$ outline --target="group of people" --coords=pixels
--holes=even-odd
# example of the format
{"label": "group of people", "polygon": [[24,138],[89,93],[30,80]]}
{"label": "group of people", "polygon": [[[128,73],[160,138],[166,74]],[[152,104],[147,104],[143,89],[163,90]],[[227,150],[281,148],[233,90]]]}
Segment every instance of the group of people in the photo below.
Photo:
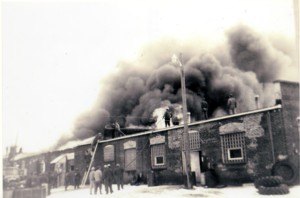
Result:
{"label": "group of people", "polygon": [[[229,96],[227,102],[227,110],[229,115],[235,114],[236,113],[237,103],[236,98],[232,95],[234,94],[229,94]],[[207,100],[206,102],[205,97],[202,97],[201,100],[201,109],[202,111],[200,116],[202,121],[208,119],[208,110],[209,106]],[[165,121],[165,127],[169,127],[170,125],[171,120],[173,116],[171,110],[168,108],[166,108],[166,110],[164,114],[163,118]]]}
{"label": "group of people", "polygon": [[93,194],[97,194],[98,188],[101,195],[102,193],[102,184],[104,184],[106,194],[111,193],[113,193],[112,184],[115,179],[119,191],[124,186],[123,179],[123,172],[124,172],[123,168],[121,168],[119,164],[116,164],[116,166],[114,170],[111,168],[110,164],[106,164],[106,166],[105,164],[102,172],[100,165],[97,169],[93,166],[89,174],[90,190],[90,194],[95,193]]}
{"label": "group of people", "polygon": [[[227,102],[227,110],[229,115],[235,114],[236,113],[237,103],[236,98],[232,95],[234,94],[229,94]],[[204,97],[202,97],[201,104],[202,114],[201,116],[203,120],[209,119],[208,118],[208,104]]]}
{"label": "group of people", "polygon": [[66,172],[65,179],[65,189],[67,192],[68,186],[73,185],[74,187],[74,189],[79,189],[81,178],[81,177],[80,173],[78,169],[75,169],[75,171]]}

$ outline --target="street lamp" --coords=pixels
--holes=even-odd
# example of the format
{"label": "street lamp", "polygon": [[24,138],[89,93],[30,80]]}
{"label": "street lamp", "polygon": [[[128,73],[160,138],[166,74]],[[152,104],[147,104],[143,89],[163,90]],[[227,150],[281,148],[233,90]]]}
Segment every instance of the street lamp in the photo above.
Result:
{"label": "street lamp", "polygon": [[182,55],[180,52],[180,56],[179,58],[174,54],[172,57],[172,62],[177,64],[180,66],[181,72],[181,78],[182,96],[183,114],[184,129],[183,136],[184,134],[185,158],[185,170],[187,177],[187,188],[189,189],[193,188],[192,187],[190,179],[190,170],[191,166],[190,153],[190,143],[188,130],[187,117],[187,105],[186,94],[185,77],[184,68],[182,63],[181,61]]}

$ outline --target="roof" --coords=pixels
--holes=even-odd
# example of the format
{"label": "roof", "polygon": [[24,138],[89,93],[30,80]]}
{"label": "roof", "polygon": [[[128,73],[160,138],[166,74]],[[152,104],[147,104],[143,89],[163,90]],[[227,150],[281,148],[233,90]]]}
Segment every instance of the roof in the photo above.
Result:
{"label": "roof", "polygon": [[19,153],[15,155],[13,159],[14,160],[16,161],[19,160],[30,157],[33,157],[42,153]]}
{"label": "roof", "polygon": [[56,163],[64,159],[70,160],[74,159],[74,152],[72,153],[68,153],[62,154],[57,157],[50,162],[52,164]]}
{"label": "roof", "polygon": [[[257,110],[250,111],[246,112],[233,114],[211,119],[199,121],[187,124],[189,125],[187,126],[192,126],[206,123],[224,120],[231,118],[237,117],[254,114],[278,109],[280,109],[283,107],[280,105],[276,105],[276,106],[265,108]],[[102,140],[98,142],[111,142],[117,140],[124,139],[141,136],[151,134],[162,132],[167,130],[178,129],[183,127],[183,125],[178,125],[180,126],[176,126],[165,128],[152,131],[146,131],[141,133],[125,136],[120,137],[112,139],[106,140]]]}
{"label": "roof", "polygon": [[78,146],[84,145],[91,144],[95,136],[94,136],[81,140],[75,140],[67,142],[66,144],[58,148],[57,150],[64,150],[77,147]]}
{"label": "roof", "polygon": [[294,81],[282,80],[276,80],[272,82],[275,83],[281,83],[294,84],[298,84],[299,86],[299,82],[298,81]]}

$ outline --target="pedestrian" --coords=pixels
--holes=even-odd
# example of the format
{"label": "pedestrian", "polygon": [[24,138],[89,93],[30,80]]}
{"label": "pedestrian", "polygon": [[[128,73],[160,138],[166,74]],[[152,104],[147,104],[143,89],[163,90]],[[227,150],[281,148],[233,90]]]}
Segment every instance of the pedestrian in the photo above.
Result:
{"label": "pedestrian", "polygon": [[233,114],[237,113],[236,112],[237,104],[235,97],[234,98],[232,94],[230,94],[227,102],[228,111],[230,115]]}
{"label": "pedestrian", "polygon": [[124,185],[123,180],[123,176],[124,170],[121,166],[120,168],[120,164],[116,164],[115,173],[114,173],[118,189],[119,191],[121,186],[122,190],[123,188],[123,183]]}
{"label": "pedestrian", "polygon": [[100,194],[102,194],[102,172],[100,168],[100,165],[94,173],[95,181],[95,187],[94,194],[97,194],[97,190],[99,187]]}
{"label": "pedestrian", "polygon": [[105,187],[106,194],[110,193],[108,192],[113,193],[112,187],[113,173],[113,172],[110,167],[110,164],[106,164],[108,165],[104,166],[103,176]]}
{"label": "pedestrian", "polygon": [[49,174],[49,189],[48,193],[50,193],[48,195],[52,194],[51,193],[51,189],[55,187],[55,180],[56,182],[55,172],[53,171],[52,170]]}
{"label": "pedestrian", "polygon": [[90,194],[92,194],[92,192],[95,186],[95,179],[94,172],[95,174],[95,169],[96,168],[92,167],[90,172],[89,175],[90,189]]}
{"label": "pedestrian", "polygon": [[202,116],[202,117],[204,120],[208,119],[208,104],[204,97],[203,97],[201,101]]}
{"label": "pedestrian", "polygon": [[75,171],[74,170],[70,170],[69,175],[69,185],[74,186],[75,186]]}
{"label": "pedestrian", "polygon": [[172,114],[169,108],[166,108],[166,110],[163,117],[165,120],[165,127],[166,127],[170,126],[170,122],[172,117]]}
{"label": "pedestrian", "polygon": [[70,183],[70,173],[67,171],[65,175],[64,182],[65,187],[65,191],[67,191],[67,189]]}
{"label": "pedestrian", "polygon": [[74,189],[79,189],[81,176],[79,171],[76,167],[74,175]]}

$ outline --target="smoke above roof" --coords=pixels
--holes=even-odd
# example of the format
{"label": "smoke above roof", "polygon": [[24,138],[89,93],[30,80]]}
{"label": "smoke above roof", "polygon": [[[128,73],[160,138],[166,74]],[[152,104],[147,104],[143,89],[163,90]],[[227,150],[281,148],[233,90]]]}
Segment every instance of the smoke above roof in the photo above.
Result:
{"label": "smoke above roof", "polygon": [[286,49],[282,50],[265,37],[245,25],[237,25],[226,32],[227,43],[218,46],[214,46],[213,50],[209,50],[199,42],[184,44],[172,39],[162,39],[143,48],[138,59],[133,62],[119,62],[114,73],[107,77],[102,83],[105,85],[100,92],[94,111],[83,114],[75,125],[72,137],[61,139],[60,144],[69,139],[83,139],[95,134],[104,129],[105,124],[113,120],[118,122],[121,127],[132,126],[151,126],[158,117],[154,113],[156,109],[167,107],[176,113],[181,105],[181,93],[180,70],[178,66],[171,63],[171,57],[174,53],[183,52],[182,62],[185,70],[187,101],[188,110],[191,114],[191,120],[200,120],[201,101],[204,96],[209,106],[208,117],[216,117],[226,114],[226,103],[230,93],[236,97],[238,102],[238,112],[248,111],[256,108],[254,97],[259,94],[259,107],[266,107],[274,104],[271,90],[266,85],[276,79],[281,78],[281,74],[288,70],[294,71],[292,54],[288,54]]}

